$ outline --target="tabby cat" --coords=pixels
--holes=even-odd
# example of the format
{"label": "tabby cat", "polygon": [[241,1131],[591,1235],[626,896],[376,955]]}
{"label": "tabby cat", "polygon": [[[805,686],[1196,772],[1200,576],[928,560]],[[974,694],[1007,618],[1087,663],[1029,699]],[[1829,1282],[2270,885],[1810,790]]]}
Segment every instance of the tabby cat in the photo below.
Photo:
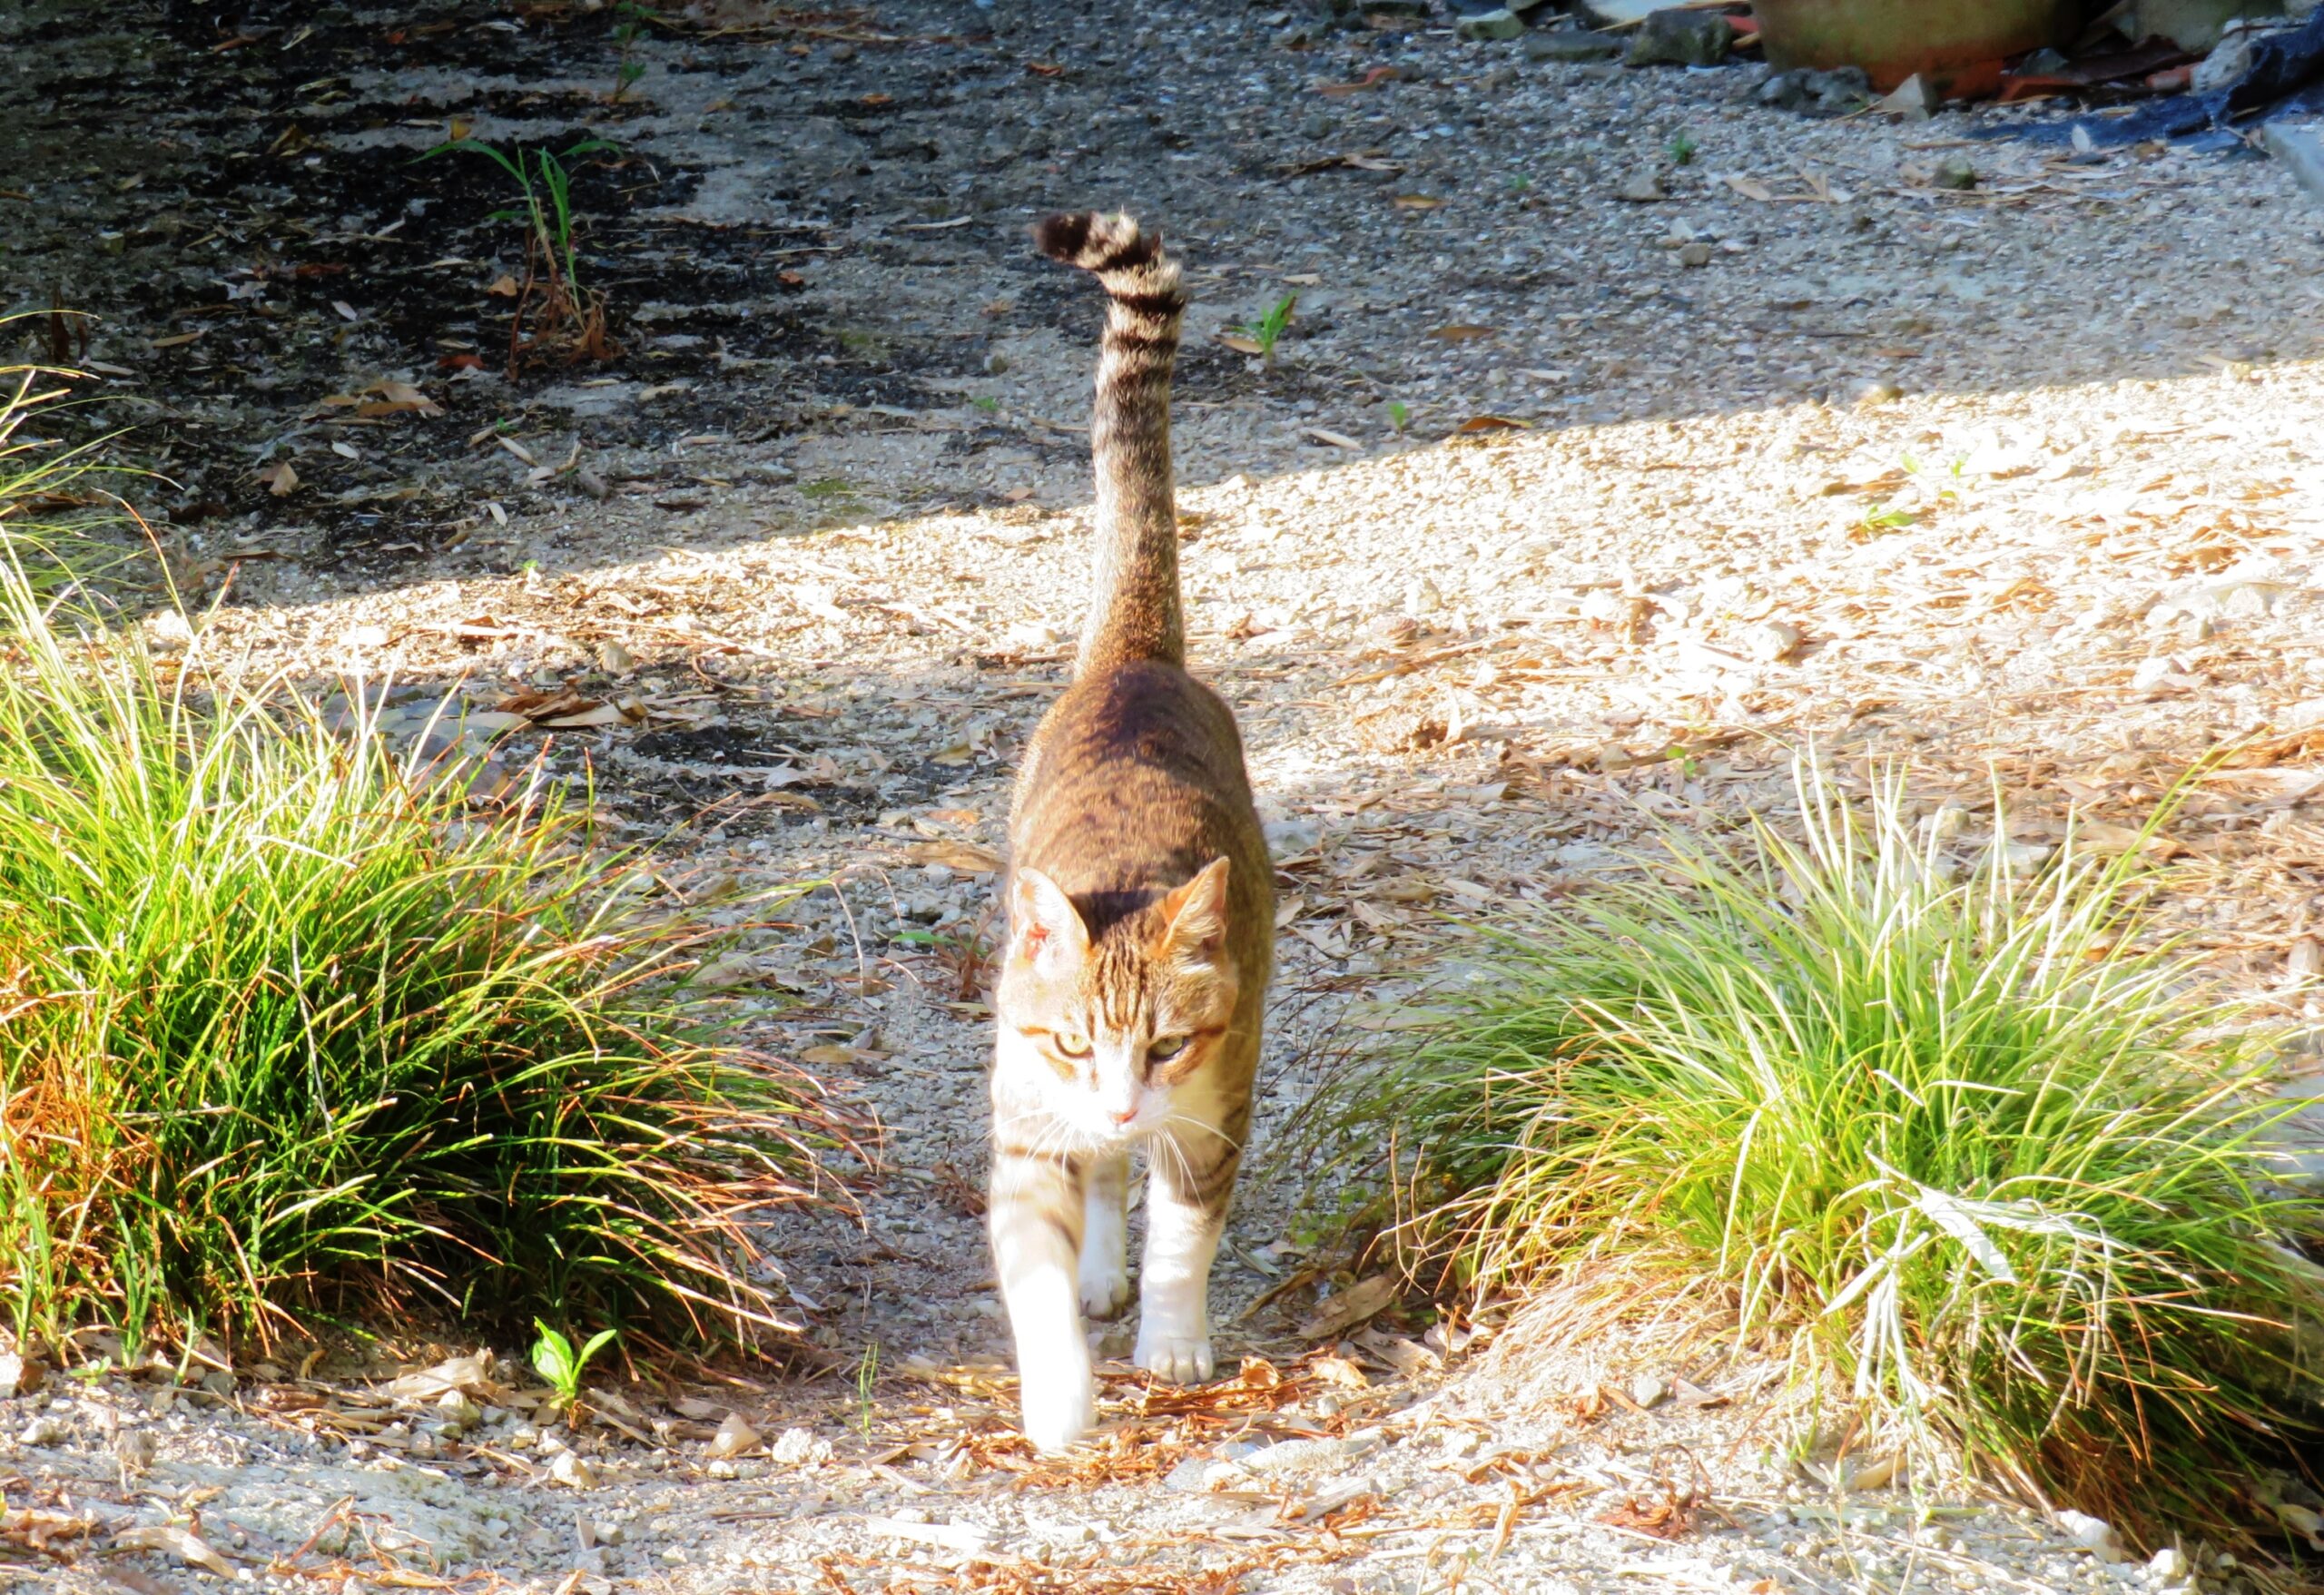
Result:
{"label": "tabby cat", "polygon": [[1019,774],[1011,819],[1007,943],[993,997],[997,1019],[990,1236],[1019,1365],[1023,1432],[1045,1451],[1071,1445],[1093,1423],[1096,1400],[1081,1313],[1110,1317],[1128,1301],[1126,1203],[1131,1150],[1143,1146],[1149,1169],[1137,1363],[1164,1379],[1185,1383],[1212,1375],[1207,1282],[1246,1139],[1273,948],[1272,871],[1230,709],[1186,671],[1169,432],[1169,386],[1186,301],[1177,264],[1126,215],[1053,215],[1034,230],[1044,254],[1094,273],[1109,297],[1092,422],[1096,480],[1095,591],[1070,684],[1035,732]]}

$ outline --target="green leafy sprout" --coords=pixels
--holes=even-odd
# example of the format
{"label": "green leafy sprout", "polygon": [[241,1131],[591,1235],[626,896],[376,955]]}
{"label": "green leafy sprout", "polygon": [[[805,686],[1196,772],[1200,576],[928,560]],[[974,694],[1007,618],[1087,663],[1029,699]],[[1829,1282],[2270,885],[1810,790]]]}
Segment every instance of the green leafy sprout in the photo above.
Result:
{"label": "green leafy sprout", "polygon": [[632,85],[645,74],[645,66],[632,58],[633,49],[646,23],[661,20],[652,9],[635,0],[620,0],[615,8],[618,19],[612,34],[620,46],[620,55],[616,69],[616,85],[610,98],[613,103],[619,103]]}
{"label": "green leafy sprout", "polygon": [[536,1319],[538,1336],[529,1355],[534,1371],[550,1386],[557,1405],[569,1411],[578,1403],[585,1370],[596,1354],[617,1337],[618,1330],[608,1328],[596,1333],[576,1350],[572,1342],[562,1333]]}
{"label": "green leafy sprout", "polygon": [[1254,345],[1264,363],[1271,369],[1274,366],[1276,347],[1291,323],[1297,299],[1295,293],[1283,296],[1265,315],[1256,320],[1238,323],[1229,329],[1230,332]]}

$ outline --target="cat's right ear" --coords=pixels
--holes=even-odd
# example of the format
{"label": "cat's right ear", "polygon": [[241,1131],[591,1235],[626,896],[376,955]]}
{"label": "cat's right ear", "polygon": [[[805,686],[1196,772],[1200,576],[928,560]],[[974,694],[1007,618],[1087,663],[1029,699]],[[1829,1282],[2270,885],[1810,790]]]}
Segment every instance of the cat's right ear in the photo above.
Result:
{"label": "cat's right ear", "polygon": [[1012,873],[1009,906],[1012,956],[1029,960],[1047,959],[1068,964],[1080,961],[1088,950],[1088,929],[1068,896],[1049,877],[1032,868],[1019,868]]}

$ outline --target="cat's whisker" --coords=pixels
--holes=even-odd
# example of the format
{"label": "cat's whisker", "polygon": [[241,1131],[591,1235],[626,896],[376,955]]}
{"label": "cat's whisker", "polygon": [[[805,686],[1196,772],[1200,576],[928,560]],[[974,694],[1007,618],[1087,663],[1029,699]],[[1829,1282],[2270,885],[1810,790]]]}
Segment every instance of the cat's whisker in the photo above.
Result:
{"label": "cat's whisker", "polygon": [[1238,1154],[1244,1150],[1243,1144],[1218,1127],[1191,1115],[1174,1112],[1164,1120],[1165,1127],[1182,1124],[1196,1127],[1217,1138],[1232,1151]]}

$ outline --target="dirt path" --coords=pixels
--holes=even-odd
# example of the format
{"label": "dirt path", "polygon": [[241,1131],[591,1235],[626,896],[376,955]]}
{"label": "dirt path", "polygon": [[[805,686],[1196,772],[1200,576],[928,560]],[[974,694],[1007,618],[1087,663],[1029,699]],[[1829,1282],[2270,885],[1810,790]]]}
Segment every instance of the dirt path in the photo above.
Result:
{"label": "dirt path", "polygon": [[[2240,984],[2310,1019],[2324,887],[2324,645],[2319,219],[2273,166],[2144,152],[2082,163],[1935,123],[1809,123],[1753,104],[1750,76],[1551,64],[1423,29],[1334,32],[1221,1],[1080,8],[915,4],[788,18],[737,0],[619,44],[614,11],[568,5],[20,6],[0,24],[13,110],[0,132],[0,306],[92,311],[90,409],[169,479],[145,496],[215,649],[314,677],[384,672],[488,709],[525,692],[630,705],[620,724],[558,734],[553,763],[594,773],[609,820],[662,848],[674,885],[710,904],[783,881],[832,881],[721,967],[737,1006],[881,1115],[891,1156],[862,1226],[804,1226],[783,1243],[800,1315],[839,1370],[823,1380],[631,1395],[641,1433],[582,1436],[591,1489],[511,1409],[445,1438],[441,1414],[335,1431],[265,1396],[288,1378],[245,1369],[236,1411],[117,1385],[17,1400],[0,1448],[31,1487],[148,1521],[194,1498],[219,1548],[260,1569],[354,1497],[373,1544],[340,1521],[310,1554],[490,1569],[538,1588],[1256,1590],[2032,1587],[2170,1580],[2081,1558],[2053,1529],[1992,1508],[1921,1523],[1903,1492],[1840,1492],[1775,1463],[1748,1402],[1758,1374],[1592,1347],[1522,1414],[1484,1381],[1439,1382],[1446,1333],[1392,1317],[1322,1363],[1174,1416],[1122,1382],[1117,1448],[1082,1467],[1027,1473],[1003,1433],[1002,1333],[980,1242],[982,1015],[960,951],[980,933],[1014,752],[1058,680],[1082,591],[1090,296],[1022,247],[1039,210],[1120,204],[1164,227],[1197,285],[1177,422],[1198,658],[1242,714],[1286,886],[1269,1126],[1351,1045],[1392,1036],[1411,986],[1457,967],[1460,921],[1585,888],[1651,818],[1709,827],[1781,804],[1789,746],[1905,760],[1927,806],[1959,803],[1964,847],[1990,839],[1997,780],[2015,846],[2049,846],[2068,807],[2122,826],[2207,749],[2245,744],[2187,809],[2175,911]],[[464,156],[412,162],[458,123],[471,138],[564,150],[595,133],[620,150],[576,159],[582,273],[612,305],[619,360],[502,375],[521,249],[497,168]],[[1254,1178],[1221,1270],[1228,1350],[1293,1370],[1315,1295],[1291,1171]],[[1216,338],[1295,291],[1299,310],[1271,370]],[[1731,1397],[1633,1413],[1590,1396],[1640,1373]],[[124,1482],[106,1451],[123,1423],[160,1437],[153,1472]],[[777,1446],[716,1460],[704,1443],[730,1407]],[[1934,187],[1936,162],[1966,152],[1980,185]]]}

